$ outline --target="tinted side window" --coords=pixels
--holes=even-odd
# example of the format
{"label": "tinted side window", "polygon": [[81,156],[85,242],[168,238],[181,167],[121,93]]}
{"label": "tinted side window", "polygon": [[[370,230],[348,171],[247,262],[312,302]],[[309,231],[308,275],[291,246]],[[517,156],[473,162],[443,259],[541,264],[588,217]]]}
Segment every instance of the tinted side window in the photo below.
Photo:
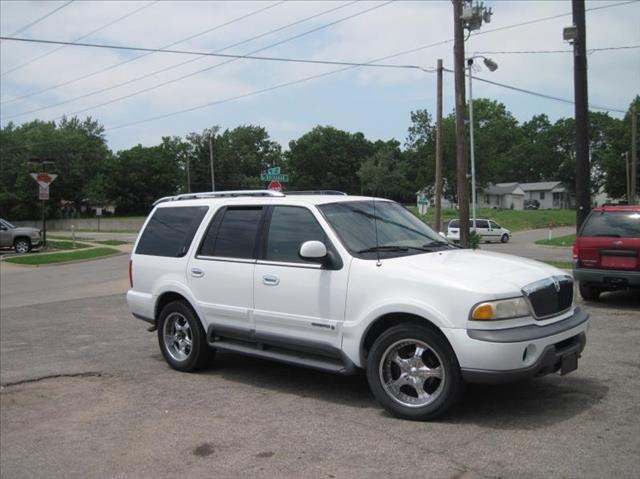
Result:
{"label": "tinted side window", "polygon": [[[485,220],[476,220],[476,228],[488,228],[488,222]],[[473,226],[472,224],[471,222],[471,226]]]}
{"label": "tinted side window", "polygon": [[640,213],[632,212],[594,212],[588,219],[584,226],[580,236],[586,237],[590,236],[640,238]]}
{"label": "tinted side window", "polygon": [[220,218],[217,214],[211,224],[203,242],[200,254],[210,256],[214,256],[238,258],[254,258],[254,250],[262,213],[262,207],[240,207],[236,208],[227,208]]}
{"label": "tinted side window", "polygon": [[298,256],[300,247],[304,242],[314,240],[320,241],[326,244],[326,235],[311,212],[305,208],[301,207],[276,206],[273,210],[267,239],[265,259],[271,261],[294,262],[306,262]]}
{"label": "tinted side window", "polygon": [[449,224],[449,227],[456,228],[460,227],[459,226],[459,221],[457,220],[451,220]]}
{"label": "tinted side window", "polygon": [[207,211],[208,207],[202,206],[200,207],[168,207],[156,209],[143,232],[136,250],[136,254],[172,257],[181,257],[185,255],[191,244],[195,233]]}

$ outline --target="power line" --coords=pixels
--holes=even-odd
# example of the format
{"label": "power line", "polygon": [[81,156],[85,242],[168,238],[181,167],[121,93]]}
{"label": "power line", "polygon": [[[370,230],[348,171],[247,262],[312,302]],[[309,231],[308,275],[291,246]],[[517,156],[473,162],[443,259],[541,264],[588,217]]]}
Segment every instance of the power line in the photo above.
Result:
{"label": "power line", "polygon": [[[128,63],[136,61],[153,53],[146,53],[137,57],[118,62],[92,72],[43,89],[39,90],[11,99],[0,102],[0,104],[4,104],[25,99],[46,92],[84,80],[111,70]],[[232,19],[200,32],[163,46],[162,48],[170,48],[176,45],[196,38],[255,15],[278,6],[286,2],[286,0],[279,1]]]}
{"label": "power line", "polygon": [[[474,54],[490,54],[494,55],[501,54],[545,54],[568,53],[573,53],[573,49],[567,49],[563,50],[534,50],[512,51],[475,51]],[[587,50],[587,54],[604,51],[616,51],[640,48],[640,45],[632,45],[628,46],[607,47],[597,48],[592,48]]]}
{"label": "power line", "polygon": [[75,0],[70,0],[65,3],[57,7],[51,11],[28,24],[20,28],[8,36],[12,37],[19,34],[28,29],[39,23],[52,15],[71,4]]}
{"label": "power line", "polygon": [[[122,82],[99,89],[91,91],[82,95],[31,110],[12,115],[6,118],[13,118],[59,106],[121,87],[173,69],[201,59],[195,58],[165,67]],[[277,28],[254,36],[244,40],[226,46],[212,53],[218,53],[241,45],[288,28],[304,22],[349,6],[358,2],[353,0],[351,2],[327,9],[313,15],[300,19]],[[194,35],[173,44],[174,45],[194,38]],[[138,58],[155,53],[154,51],[150,51],[138,57]],[[205,70],[201,70],[192,74],[196,74]],[[162,47],[160,51],[167,47]],[[103,105],[95,105],[98,107]],[[210,68],[215,68],[217,65]]]}
{"label": "power line", "polygon": [[[470,35],[473,37],[486,34],[534,24],[568,16],[572,16],[572,12],[568,12],[568,13],[552,15],[552,16],[543,17],[505,26],[484,30],[477,30]],[[622,6],[635,3],[638,3],[638,0],[629,0],[627,1],[619,2],[614,4],[610,4],[597,7],[593,7],[585,9],[585,12],[589,12]]]}
{"label": "power line", "polygon": [[[77,38],[72,41],[79,41],[107,28],[135,14],[152,6],[161,0],[155,0],[113,20],[92,31]],[[18,70],[24,67],[50,55],[66,47],[68,45],[62,45],[54,49],[3,72],[0,76],[1,77]],[[1,37],[1,39],[9,40],[13,40],[14,38]]]}
{"label": "power line", "polygon": [[[84,43],[73,41],[64,41],[24,38],[12,38],[0,36],[0,40],[38,43],[80,47],[99,48],[130,51],[140,51],[156,53],[162,53],[225,58],[270,61],[335,65],[346,65],[372,67],[409,68],[420,68],[413,65],[381,64],[376,64],[323,60],[318,60],[286,57],[258,56],[247,54],[229,54],[188,50],[136,47],[123,45]],[[564,50],[532,50],[510,51],[474,51],[473,54],[536,54],[559,53],[573,53],[572,49]],[[634,49],[640,48],[640,45],[594,48],[588,50],[588,52]],[[430,47],[451,42],[447,40],[429,45]],[[421,47],[406,51],[406,53],[417,51],[426,47]]]}
{"label": "power line", "polygon": [[[496,86],[523,93],[547,99],[561,102],[573,105],[576,103],[572,100],[565,98],[546,94],[498,82],[475,76],[474,75],[473,79]],[[592,104],[588,105],[593,109],[607,111],[611,111],[624,114],[627,111],[620,109]],[[451,70],[444,67],[444,71],[451,73],[455,73]]]}
{"label": "power line", "polygon": [[[544,17],[501,27],[477,32],[475,35],[485,34],[537,23],[571,15],[571,12],[567,13]],[[96,94],[146,78],[148,76],[145,75],[114,86],[99,90],[62,102],[26,112],[22,112],[12,116],[15,117],[24,115],[71,102],[91,95]],[[7,101],[14,101],[31,96],[81,80],[93,75],[102,72],[99,71],[62,84]],[[450,43],[454,40],[450,39],[407,50],[403,54],[413,53],[444,44]],[[637,0],[632,0],[586,9],[586,11],[593,11],[617,7],[633,3],[637,3]],[[171,69],[171,67],[150,73],[149,76]],[[162,48],[169,48],[169,47],[186,40],[174,43]],[[190,60],[175,66],[179,66],[194,60]],[[149,52],[141,56],[149,55],[155,52]],[[93,107],[93,109],[104,105],[101,104]],[[70,113],[73,114],[82,112],[87,110]],[[223,50],[217,50],[218,53]],[[196,71],[194,74],[200,73]],[[181,80],[179,78],[174,81]]]}
{"label": "power line", "polygon": [[225,58],[285,62],[303,63],[333,65],[342,65],[396,68],[421,68],[414,65],[382,64],[374,64],[341,61],[325,60],[319,60],[298,58],[263,56],[258,56],[247,54],[226,54],[222,53],[185,50],[157,49],[152,48],[121,46],[123,45],[97,44],[57,41],[30,39],[16,39],[0,37],[0,40],[11,40],[72,46],[101,48],[121,50],[140,51],[159,53],[179,54]]}
{"label": "power line", "polygon": [[[68,115],[74,115],[105,106],[133,97],[188,78],[238,60],[240,58],[232,58],[216,64],[146,88],[88,107],[68,113]],[[310,34],[364,14],[387,5],[396,0],[390,0],[385,2],[338,19],[329,23],[320,26],[266,46],[252,51],[246,55],[249,55],[263,51]],[[293,23],[299,23],[335,10],[344,6],[340,6]],[[49,106],[7,117],[11,118],[28,114],[53,107]],[[197,58],[160,70],[161,72],[199,59]],[[125,84],[151,76],[159,72],[154,72],[138,78],[127,81]],[[101,92],[90,92],[78,98],[83,98]],[[70,99],[52,106],[54,106],[75,101],[75,99]],[[281,30],[290,26],[292,24],[288,24],[273,31]],[[103,91],[109,90],[115,88],[115,86],[104,88]],[[235,44],[224,48],[223,51],[239,44]],[[239,43],[245,43],[250,40],[246,40]],[[62,116],[54,118],[57,119],[62,118]],[[258,36],[263,36],[266,34],[262,34]]]}

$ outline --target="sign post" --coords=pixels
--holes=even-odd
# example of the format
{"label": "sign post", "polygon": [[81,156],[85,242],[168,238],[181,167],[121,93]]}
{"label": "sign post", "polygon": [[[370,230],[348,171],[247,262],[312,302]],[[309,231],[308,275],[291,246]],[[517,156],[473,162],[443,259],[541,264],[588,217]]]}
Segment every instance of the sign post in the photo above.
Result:
{"label": "sign post", "polygon": [[45,202],[50,199],[50,195],[49,188],[50,184],[57,178],[58,174],[51,174],[44,172],[40,173],[31,173],[32,178],[38,183],[39,187],[39,191],[38,196],[42,203],[42,224],[43,246],[47,247],[46,246],[47,242],[46,237],[46,225]]}

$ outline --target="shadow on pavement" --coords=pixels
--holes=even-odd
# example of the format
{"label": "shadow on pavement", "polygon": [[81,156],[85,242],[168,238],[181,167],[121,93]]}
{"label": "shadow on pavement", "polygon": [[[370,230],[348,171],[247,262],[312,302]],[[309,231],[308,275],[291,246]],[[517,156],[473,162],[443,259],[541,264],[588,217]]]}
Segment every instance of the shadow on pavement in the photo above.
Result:
{"label": "shadow on pavement", "polygon": [[[535,429],[566,420],[590,409],[604,398],[610,388],[598,380],[577,375],[562,377],[554,375],[514,384],[496,386],[468,385],[462,401],[438,422],[457,424],[471,423],[496,429]],[[228,353],[218,353],[213,363],[200,374],[221,376],[226,380],[273,391],[295,395],[302,398],[312,398],[351,407],[370,408],[379,408],[381,414],[387,415],[377,403],[369,390],[365,375],[361,373],[355,376],[341,376]]]}
{"label": "shadow on pavement", "polygon": [[640,312],[640,290],[635,290],[615,291],[602,293],[598,301],[583,301],[583,304],[590,309],[609,309],[613,308],[625,311],[636,311]]}
{"label": "shadow on pavement", "polygon": [[609,387],[597,380],[577,375],[562,377],[554,375],[525,382],[497,386],[469,385],[463,399],[445,418],[445,422],[464,424],[471,423],[495,429],[508,429],[533,430],[563,421],[587,411],[600,402],[607,395]]}

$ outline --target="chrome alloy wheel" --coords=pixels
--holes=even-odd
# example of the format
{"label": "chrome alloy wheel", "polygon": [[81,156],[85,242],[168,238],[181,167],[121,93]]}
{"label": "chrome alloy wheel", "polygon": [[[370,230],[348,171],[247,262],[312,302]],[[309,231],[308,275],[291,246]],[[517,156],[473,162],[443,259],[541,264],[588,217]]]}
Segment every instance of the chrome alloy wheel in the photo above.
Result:
{"label": "chrome alloy wheel", "polygon": [[15,244],[15,251],[19,254],[24,254],[30,251],[30,245],[28,241],[26,240],[18,240]]}
{"label": "chrome alloy wheel", "polygon": [[185,361],[189,356],[192,350],[193,342],[192,330],[186,317],[178,312],[173,312],[167,316],[164,322],[163,335],[165,348],[172,358],[177,361]]}
{"label": "chrome alloy wheel", "polygon": [[422,341],[415,339],[404,339],[394,343],[388,347],[382,356],[379,365],[379,374],[381,383],[386,394],[395,401],[403,406],[414,408],[426,406],[434,401],[442,392],[446,378],[440,357],[429,345]]}

